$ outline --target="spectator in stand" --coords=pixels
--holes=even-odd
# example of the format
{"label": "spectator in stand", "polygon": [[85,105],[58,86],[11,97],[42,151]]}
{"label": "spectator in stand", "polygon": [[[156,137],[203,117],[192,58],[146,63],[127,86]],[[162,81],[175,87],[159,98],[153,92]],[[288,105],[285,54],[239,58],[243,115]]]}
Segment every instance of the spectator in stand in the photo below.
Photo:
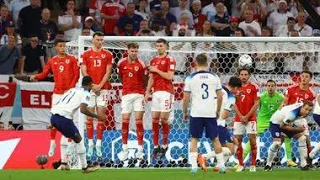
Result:
{"label": "spectator in stand", "polygon": [[280,0],[278,3],[278,10],[271,13],[267,19],[267,26],[271,28],[272,28],[273,32],[278,32],[281,26],[286,24],[287,20],[289,17],[293,17],[292,12],[291,14],[288,10],[287,2],[284,0]]}
{"label": "spectator in stand", "polygon": [[239,28],[243,29],[245,33],[245,36],[250,36],[248,37],[256,36],[260,36],[261,34],[261,28],[258,22],[254,21],[253,16],[254,18],[253,11],[249,9],[247,9],[246,11],[245,9],[244,18],[245,20],[243,21],[239,24]]}
{"label": "spectator in stand", "polygon": [[187,0],[179,0],[179,6],[174,8],[171,8],[170,11],[177,19],[177,24],[181,24],[181,15],[182,13],[186,13],[188,17],[189,21],[188,20],[188,25],[191,27],[193,27],[194,24],[193,17],[192,13],[189,10],[187,4]]}
{"label": "spectator in stand", "polygon": [[161,5],[162,18],[165,19],[166,25],[166,34],[168,35],[172,35],[173,30],[176,25],[177,21],[176,17],[172,14],[169,12],[170,8],[169,0],[161,0],[161,2],[160,7]]}
{"label": "spectator in stand", "polygon": [[154,14],[155,7],[159,5],[161,6],[161,0],[151,0],[150,2],[149,0],[149,5],[151,13],[152,14]]}
{"label": "spectator in stand", "polygon": [[5,129],[4,124],[1,120],[0,122],[0,131],[6,130]]}
{"label": "spectator in stand", "polygon": [[21,74],[36,74],[42,71],[45,65],[44,56],[45,58],[45,50],[43,46],[39,45],[39,40],[37,36],[35,35],[30,35],[29,40],[30,43],[29,43],[22,48],[22,56],[20,69],[19,69]]}
{"label": "spectator in stand", "polygon": [[150,22],[149,27],[150,27],[153,32],[154,30],[154,35],[159,36],[166,36],[166,32],[167,24],[166,25],[167,20],[166,19],[162,17],[161,4],[155,4],[152,11],[153,12],[149,22]]}
{"label": "spectator in stand", "polygon": [[21,60],[20,57],[20,52],[18,48],[16,46],[16,40],[14,36],[10,36],[9,35],[7,44],[1,46],[0,49],[0,74],[14,74],[19,71],[17,70],[19,69],[18,65],[20,65],[19,61]]}
{"label": "spectator in stand", "polygon": [[240,18],[235,16],[233,16],[229,18],[229,26],[221,30],[216,30],[215,32],[216,36],[231,36],[233,34],[235,33],[233,32],[239,29],[238,25],[239,27],[239,22]]}
{"label": "spectator in stand", "polygon": [[279,27],[277,32],[275,32],[274,36],[279,37],[288,37],[290,36],[290,32],[295,30],[295,28],[296,20],[292,17],[288,17],[287,24],[285,25],[283,25]]}
{"label": "spectator in stand", "polygon": [[84,20],[83,24],[83,28],[88,29],[90,29],[92,33],[92,36],[94,32],[98,31],[97,27],[96,29],[97,25],[95,23],[94,18],[90,16],[87,16]]}
{"label": "spectator in stand", "polygon": [[101,10],[101,17],[104,21],[104,34],[107,35],[115,35],[114,32],[114,30],[118,22],[120,17],[124,16],[126,13],[126,7],[119,1],[121,0],[109,0],[108,2],[104,4]]}
{"label": "spectator in stand", "polygon": [[266,0],[267,6],[266,4],[267,12],[267,18],[272,12],[277,11],[278,7],[278,5],[277,1],[273,0]]}
{"label": "spectator in stand", "polygon": [[73,35],[72,39],[73,41],[77,41],[79,36],[84,35],[82,34],[86,34],[88,33],[89,35],[93,35],[94,33],[94,31],[92,29],[94,21],[93,17],[89,16],[88,15],[85,19],[84,23],[83,24],[83,28],[79,29],[77,29],[77,30]]}
{"label": "spectator in stand", "polygon": [[298,14],[297,19],[297,23],[296,23],[294,28],[299,32],[302,37],[307,37],[312,36],[312,31],[313,31],[312,27],[311,27],[305,23],[306,17],[306,15],[304,11],[300,11]]}
{"label": "spectator in stand", "polygon": [[193,18],[195,25],[194,23],[194,27],[196,31],[196,33],[200,33],[202,28],[202,26],[207,19],[207,16],[206,16],[201,13],[202,9],[201,2],[200,0],[194,0],[192,1],[191,12],[193,16]]}
{"label": "spectator in stand", "polygon": [[[151,36],[151,32],[152,33],[149,27],[148,26],[148,21],[146,20],[142,20],[140,23],[140,29],[138,33],[136,33],[136,36]],[[153,37],[153,34],[152,35]]]}
{"label": "spectator in stand", "polygon": [[[221,0],[212,0],[212,3],[209,4],[202,9],[202,14],[207,15],[205,16],[209,16],[209,14],[215,15],[217,13],[216,10],[216,5],[218,2],[222,2],[222,3],[225,1]],[[224,6],[224,11],[227,12],[227,8],[225,7]]]}
{"label": "spectator in stand", "polygon": [[42,18],[40,22],[41,33],[39,39],[41,44],[45,46],[46,54],[45,62],[47,62],[48,58],[53,57],[53,54],[51,54],[52,50],[51,50],[54,46],[54,42],[56,34],[58,30],[58,28],[55,22],[50,20],[51,14],[49,9],[47,8],[43,8],[41,16]]}
{"label": "spectator in stand", "polygon": [[0,13],[0,38],[4,33],[5,35],[5,28],[7,25],[8,24],[11,22],[9,18],[9,11],[7,6],[6,5],[2,5],[4,6],[1,6]]}
{"label": "spectator in stand", "polygon": [[201,28],[199,33],[197,33],[197,36],[206,36],[204,37],[209,36],[214,36],[214,34],[211,28],[211,25],[209,21],[207,20],[205,21],[204,21]]}
{"label": "spectator in stand", "polygon": [[186,28],[187,30],[186,34],[188,34],[185,36],[195,36],[196,34],[195,30],[194,30],[193,26],[189,26],[188,24],[189,18],[187,14],[188,13],[182,13],[181,16],[181,23],[176,26],[176,28],[174,28],[172,35],[174,36],[178,36],[179,32],[180,29],[182,28]]}
{"label": "spectator in stand", "polygon": [[[191,64],[192,60],[191,53],[192,47],[190,42],[170,42],[169,45],[170,51],[171,49],[170,56],[171,56],[176,60],[175,75],[185,75],[187,72],[187,66],[188,68]],[[178,31],[177,36],[180,37],[186,37],[187,35],[187,26],[182,26],[176,31]]]}
{"label": "spectator in stand", "polygon": [[135,14],[140,15],[142,17],[144,18],[142,19],[149,20],[150,15],[151,13],[148,5],[148,1],[146,0],[139,0],[139,7],[136,11],[135,9]]}
{"label": "spectator in stand", "polygon": [[58,23],[59,29],[63,30],[64,32],[64,37],[66,41],[71,41],[72,37],[77,30],[81,28],[81,16],[77,15],[77,13],[75,10],[75,0],[68,0],[66,6],[66,11],[62,14],[58,16]]}
{"label": "spectator in stand", "polygon": [[8,43],[9,39],[9,36],[14,36],[16,40],[16,43],[15,43],[18,49],[19,48],[20,50],[22,42],[20,35],[16,32],[14,27],[13,22],[11,22],[7,24],[5,28],[5,34],[1,36],[1,41],[0,45],[4,45]]}
{"label": "spectator in stand", "polygon": [[36,34],[34,35],[40,36],[40,30],[41,10],[41,0],[31,0],[31,4],[21,9],[19,16],[18,25],[20,30],[20,34],[23,38],[27,38],[32,34]]}
{"label": "spectator in stand", "polygon": [[[121,16],[117,24],[114,29],[114,34],[118,35],[122,34],[125,30],[126,26],[128,25],[129,28],[130,24],[133,24],[133,31],[138,32],[140,27],[140,23],[143,19],[142,16],[135,14],[135,4],[133,3],[128,3],[127,8],[127,15]],[[131,32],[127,32],[130,34],[131,34]]]}
{"label": "spectator in stand", "polygon": [[216,30],[220,30],[224,29],[229,26],[229,16],[224,10],[224,6],[223,2],[218,2],[216,5],[216,14],[214,14],[211,12],[208,13],[208,20],[210,21],[211,25],[214,29],[216,32]]}
{"label": "spectator in stand", "polygon": [[307,10],[306,12],[304,8],[298,0],[295,1],[291,1],[291,2],[289,1],[288,9],[289,9],[295,19],[296,18],[298,17],[298,13],[301,12],[305,12],[307,15]]}
{"label": "spectator in stand", "polygon": [[134,30],[134,23],[130,20],[126,22],[125,22],[123,31],[118,35],[122,36],[135,36],[136,32]]}
{"label": "spectator in stand", "polygon": [[94,18],[94,24],[95,24],[99,27],[96,27],[100,30],[102,30],[104,26],[104,20],[103,22],[101,16],[101,12],[103,5],[109,0],[92,0],[89,5],[89,15]]}
{"label": "spectator in stand", "polygon": [[255,17],[260,20],[263,21],[266,19],[267,15],[267,9],[265,3],[260,0],[245,0],[241,7],[241,16],[243,16],[245,12],[245,10],[249,9],[253,10],[254,16]]}
{"label": "spectator in stand", "polygon": [[30,5],[30,1],[28,0],[12,0],[9,5],[8,8],[9,8],[9,12],[12,16],[13,22],[15,26],[15,29],[19,29],[18,22],[18,21],[20,10],[24,8],[25,7]]}

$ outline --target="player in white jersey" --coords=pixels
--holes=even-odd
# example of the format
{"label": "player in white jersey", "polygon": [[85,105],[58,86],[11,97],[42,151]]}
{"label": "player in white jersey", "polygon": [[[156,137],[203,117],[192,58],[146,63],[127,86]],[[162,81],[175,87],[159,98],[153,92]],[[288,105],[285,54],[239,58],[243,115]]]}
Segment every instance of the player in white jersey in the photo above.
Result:
{"label": "player in white jersey", "polygon": [[[90,112],[88,108],[89,103],[91,98],[90,91],[92,87],[93,83],[91,77],[85,76],[82,81],[82,89],[77,89],[73,88],[64,93],[55,106],[52,107],[51,112],[52,113],[51,120],[51,125],[61,132],[65,137],[70,138],[76,143],[76,147],[78,155],[79,155],[82,168],[82,172],[86,173],[96,171],[100,166],[87,166],[86,151],[84,141],[79,132],[72,119],[75,112],[80,108],[80,112],[88,116],[96,118],[106,119],[106,116],[104,114],[98,115]],[[65,159],[62,159],[62,165],[67,166]]]}
{"label": "player in white jersey", "polygon": [[313,107],[313,103],[311,101],[307,101],[303,103],[296,103],[291,105],[285,106],[273,114],[270,120],[270,125],[269,129],[273,138],[273,142],[268,151],[267,165],[264,167],[265,171],[272,171],[272,163],[274,159],[277,155],[277,153],[281,146],[285,137],[298,139],[297,140],[299,144],[298,150],[300,155],[300,162],[301,170],[308,170],[308,167],[306,159],[307,157],[307,150],[306,137],[303,133],[306,128],[300,127],[293,127],[294,122],[302,119],[300,118],[306,117],[312,111]]}
{"label": "player in white jersey", "polygon": [[[224,86],[222,86],[223,97],[219,120],[217,120],[218,130],[219,140],[222,146],[222,150],[224,157],[224,162],[226,162],[234,153],[235,152],[234,143],[233,139],[228,130],[226,121],[230,116],[234,106],[236,99],[234,95],[242,85],[241,81],[238,77],[234,76],[229,79],[228,85]],[[207,167],[206,166],[206,160],[207,160],[214,157],[215,153],[213,151],[208,153],[201,155],[198,156],[198,161],[203,170],[206,171]],[[219,170],[216,167],[215,170]]]}
{"label": "player in white jersey", "polygon": [[224,163],[223,158],[222,148],[218,138],[218,133],[217,122],[216,118],[219,118],[219,114],[221,109],[222,101],[222,87],[220,79],[216,74],[205,71],[207,64],[207,57],[203,54],[199,54],[196,58],[196,72],[188,76],[185,81],[184,93],[183,102],[183,108],[184,120],[187,121],[188,117],[188,106],[191,99],[190,116],[190,133],[191,137],[190,154],[191,172],[196,173],[198,168],[197,163],[197,159],[198,155],[197,150],[197,145],[198,139],[202,137],[203,132],[205,129],[206,137],[211,139],[213,144],[220,172],[223,173],[225,172],[225,167]]}
{"label": "player in white jersey", "polygon": [[[315,107],[313,113],[313,117],[314,121],[318,124],[319,127],[320,125],[320,103],[319,105],[320,101],[320,91],[319,91],[317,96],[316,98]],[[309,165],[313,166],[312,165],[312,160],[313,158],[314,160],[315,156],[320,149],[320,143],[318,142],[314,147],[310,153],[309,152],[309,157],[308,161]]]}

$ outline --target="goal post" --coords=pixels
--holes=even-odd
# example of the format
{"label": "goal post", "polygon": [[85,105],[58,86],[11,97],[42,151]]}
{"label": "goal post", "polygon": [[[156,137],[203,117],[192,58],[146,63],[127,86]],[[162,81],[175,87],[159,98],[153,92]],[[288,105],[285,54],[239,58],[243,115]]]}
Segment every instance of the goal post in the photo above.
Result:
{"label": "goal post", "polygon": [[[205,53],[208,57],[210,63],[209,70],[217,73],[225,84],[228,78],[236,74],[239,67],[237,61],[239,56],[243,54],[249,54],[252,58],[254,62],[251,68],[251,81],[257,83],[262,93],[266,90],[266,81],[270,79],[276,80],[278,91],[283,92],[290,86],[298,82],[299,78],[299,73],[303,70],[310,70],[314,75],[311,85],[313,90],[317,92],[320,84],[320,78],[319,74],[320,68],[320,37],[206,37],[166,37],[144,36],[105,36],[104,39],[103,47],[113,53],[114,59],[116,63],[125,56],[127,42],[135,42],[139,44],[139,56],[147,65],[156,52],[155,43],[159,38],[163,38],[169,42],[169,54],[175,58],[177,62],[177,67],[174,79],[175,95],[175,102],[173,111],[170,120],[171,125],[169,139],[169,149],[166,155],[166,164],[170,161],[178,163],[189,157],[189,137],[188,124],[182,121],[182,110],[183,82],[185,77],[193,71],[192,64],[194,57],[201,53]],[[112,87],[109,93],[108,114],[108,121],[114,121],[114,125],[110,125],[104,133],[103,146],[103,161],[111,160],[115,162],[119,161],[118,156],[122,149],[121,132],[121,111],[120,107],[121,97],[121,85],[118,80],[115,68],[115,63],[113,73],[111,77]],[[154,166],[156,162],[151,160],[151,153],[153,149],[151,126],[151,118],[150,103],[147,103],[144,118],[145,135],[144,138],[144,152],[150,166]],[[79,36],[78,41],[67,42],[67,52],[72,55],[76,56],[81,63],[81,54],[88,48],[92,47],[92,36]],[[258,159],[263,162],[267,157],[267,150],[273,140],[269,132],[264,132],[258,140]],[[129,145],[130,157],[134,158],[137,147],[134,119],[132,117],[130,121]],[[317,142],[320,136],[320,132],[316,127],[311,117],[309,118],[311,143],[313,145]],[[210,143],[207,139],[203,138],[199,143],[200,153],[212,151]],[[286,162],[285,150],[281,149],[280,153],[281,163]],[[297,143],[294,140],[293,151],[293,156],[298,157]],[[235,163],[236,161],[233,157],[229,163]],[[91,160],[96,162],[97,158],[94,156]]]}

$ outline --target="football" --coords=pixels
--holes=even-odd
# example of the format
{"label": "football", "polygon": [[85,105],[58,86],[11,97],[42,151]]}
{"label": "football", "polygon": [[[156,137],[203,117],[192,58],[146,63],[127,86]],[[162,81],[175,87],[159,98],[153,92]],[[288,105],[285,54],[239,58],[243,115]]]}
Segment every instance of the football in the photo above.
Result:
{"label": "football", "polygon": [[251,67],[253,63],[253,61],[251,57],[252,56],[250,56],[246,54],[242,55],[241,55],[238,61],[239,61],[239,66],[242,67]]}
{"label": "football", "polygon": [[44,165],[48,162],[48,158],[47,155],[39,155],[38,157],[37,155],[36,161],[38,165]]}

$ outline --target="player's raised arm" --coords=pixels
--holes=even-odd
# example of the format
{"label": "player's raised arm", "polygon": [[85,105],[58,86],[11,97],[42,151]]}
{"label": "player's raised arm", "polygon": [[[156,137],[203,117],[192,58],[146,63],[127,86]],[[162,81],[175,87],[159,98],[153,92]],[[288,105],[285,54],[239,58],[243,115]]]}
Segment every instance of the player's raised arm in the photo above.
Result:
{"label": "player's raised arm", "polygon": [[30,79],[32,81],[45,79],[48,75],[51,71],[52,73],[51,64],[51,59],[50,59],[45,66],[45,67],[42,72],[43,73],[41,73],[34,75],[31,76]]}

